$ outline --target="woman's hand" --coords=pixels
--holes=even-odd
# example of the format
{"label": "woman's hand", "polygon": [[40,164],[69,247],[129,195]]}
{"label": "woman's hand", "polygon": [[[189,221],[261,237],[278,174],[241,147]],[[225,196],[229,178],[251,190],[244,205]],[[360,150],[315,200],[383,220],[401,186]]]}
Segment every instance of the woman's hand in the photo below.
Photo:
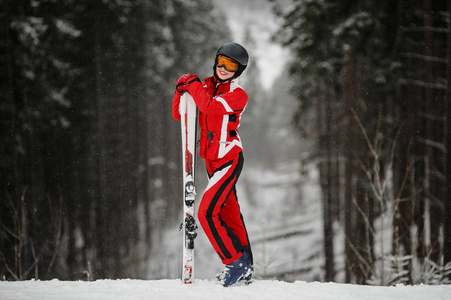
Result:
{"label": "woman's hand", "polygon": [[182,93],[187,90],[190,84],[196,81],[201,82],[198,76],[199,75],[193,74],[184,74],[186,75],[182,75],[178,80],[176,84],[176,91],[180,93]]}

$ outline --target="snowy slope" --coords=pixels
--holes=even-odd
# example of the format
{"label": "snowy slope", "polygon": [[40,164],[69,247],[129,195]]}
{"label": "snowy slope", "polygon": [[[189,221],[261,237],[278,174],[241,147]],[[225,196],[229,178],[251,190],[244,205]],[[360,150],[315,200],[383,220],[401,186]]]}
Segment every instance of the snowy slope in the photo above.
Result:
{"label": "snowy slope", "polygon": [[258,280],[247,286],[240,286],[225,288],[211,281],[199,280],[194,285],[181,285],[180,280],[157,280],[153,281],[131,280],[101,280],[93,282],[80,281],[76,282],[60,281],[56,280],[48,281],[0,282],[0,299],[37,299],[41,300],[50,299],[78,299],[82,300],[91,299],[107,300],[126,299],[153,299],[157,300],[178,299],[186,300],[193,299],[197,300],[246,299],[257,299],[261,300],[272,299],[344,300],[360,300],[371,299],[375,300],[388,299],[405,300],[451,299],[451,285],[445,286],[410,286],[380,287],[349,285],[333,283],[309,283],[301,282],[289,283],[278,281],[270,281]]}

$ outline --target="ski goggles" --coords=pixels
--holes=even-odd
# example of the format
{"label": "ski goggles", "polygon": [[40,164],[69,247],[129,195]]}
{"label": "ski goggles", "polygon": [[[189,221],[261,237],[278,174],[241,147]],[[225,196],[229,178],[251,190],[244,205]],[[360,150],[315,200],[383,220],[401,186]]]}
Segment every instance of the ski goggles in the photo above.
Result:
{"label": "ski goggles", "polygon": [[238,63],[235,61],[227,57],[222,55],[218,55],[216,61],[216,66],[219,67],[224,67],[227,71],[232,72],[236,72],[238,69]]}

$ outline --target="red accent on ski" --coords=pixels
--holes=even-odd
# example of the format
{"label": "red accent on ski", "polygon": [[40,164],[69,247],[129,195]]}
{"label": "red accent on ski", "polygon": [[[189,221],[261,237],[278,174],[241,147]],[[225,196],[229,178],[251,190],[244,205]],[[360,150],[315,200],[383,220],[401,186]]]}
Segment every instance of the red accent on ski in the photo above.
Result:
{"label": "red accent on ski", "polygon": [[185,170],[187,174],[193,174],[193,169],[192,171],[193,163],[193,156],[191,152],[186,148],[185,155]]}

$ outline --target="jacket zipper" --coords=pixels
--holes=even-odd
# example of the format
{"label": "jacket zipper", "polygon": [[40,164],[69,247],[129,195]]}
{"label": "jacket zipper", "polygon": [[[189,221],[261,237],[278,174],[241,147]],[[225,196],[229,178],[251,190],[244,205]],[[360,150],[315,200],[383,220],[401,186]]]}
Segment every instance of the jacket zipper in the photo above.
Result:
{"label": "jacket zipper", "polygon": [[[221,84],[220,82],[216,84],[214,92],[213,97],[216,96],[217,93]],[[205,116],[205,123],[207,130],[208,133],[208,124],[207,119],[208,115],[206,113]],[[208,143],[208,148],[209,148],[211,143],[213,142],[213,139],[210,139]]]}

